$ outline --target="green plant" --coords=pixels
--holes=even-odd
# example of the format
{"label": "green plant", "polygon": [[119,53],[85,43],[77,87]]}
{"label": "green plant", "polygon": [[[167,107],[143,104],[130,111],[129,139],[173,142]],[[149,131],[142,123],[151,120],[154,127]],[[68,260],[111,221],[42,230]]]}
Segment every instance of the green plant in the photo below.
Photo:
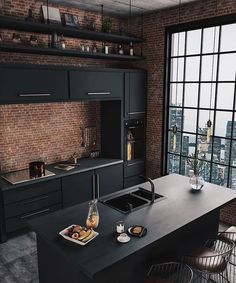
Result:
{"label": "green plant", "polygon": [[198,160],[199,152],[198,150],[195,154],[190,154],[187,160],[187,162],[191,170],[193,170],[195,175],[199,175],[199,171],[200,173],[203,167],[203,161],[199,159]]}
{"label": "green plant", "polygon": [[109,18],[105,19],[105,20],[103,24],[103,31],[105,32],[109,32],[109,34],[112,30],[112,20]]}

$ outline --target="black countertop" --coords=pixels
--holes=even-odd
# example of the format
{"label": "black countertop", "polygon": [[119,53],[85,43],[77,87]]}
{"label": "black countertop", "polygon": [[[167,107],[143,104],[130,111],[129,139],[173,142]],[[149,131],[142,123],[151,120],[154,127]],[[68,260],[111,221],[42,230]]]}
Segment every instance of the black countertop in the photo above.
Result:
{"label": "black countertop", "polygon": [[[147,247],[152,247],[162,238],[201,217],[213,211],[222,207],[236,198],[236,191],[206,183],[201,192],[191,192],[189,184],[189,178],[182,176],[173,174],[155,180],[156,192],[166,197],[166,199],[125,215],[99,202],[98,208],[100,215],[100,224],[98,228],[99,236],[85,246],[80,246],[69,242],[61,238],[58,234],[62,229],[72,224],[79,224],[84,225],[88,210],[88,204],[84,203],[30,221],[29,225],[40,237],[50,245],[52,249],[56,249],[63,257],[65,257],[74,264],[91,279],[99,272],[135,253]],[[147,235],[142,238],[131,238],[131,242],[124,244],[118,243],[116,240],[117,235],[115,231],[117,220],[124,220],[126,229],[131,226],[136,224],[140,224],[146,227],[148,231]],[[150,185],[149,182],[139,185],[148,189]]]}
{"label": "black countertop", "polygon": [[117,164],[123,163],[123,160],[118,159],[106,158],[82,158],[78,160],[79,166],[76,166],[75,169],[74,169],[67,171],[56,169],[55,170],[54,166],[59,163],[48,165],[47,164],[46,169],[56,174],[54,175],[49,177],[41,178],[34,179],[23,183],[13,185],[2,178],[0,176],[0,189],[3,191],[19,187],[26,185],[34,184],[40,182],[48,181],[54,179],[63,177],[79,173],[96,169],[100,168]]}

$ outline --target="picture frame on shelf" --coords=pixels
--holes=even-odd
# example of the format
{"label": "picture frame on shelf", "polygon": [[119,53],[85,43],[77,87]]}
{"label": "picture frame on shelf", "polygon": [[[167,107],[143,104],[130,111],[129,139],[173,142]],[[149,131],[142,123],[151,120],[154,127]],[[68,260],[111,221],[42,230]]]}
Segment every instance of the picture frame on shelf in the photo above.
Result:
{"label": "picture frame on shelf", "polygon": [[79,28],[80,24],[79,21],[79,17],[75,15],[68,13],[62,13],[63,24],[66,26],[75,27]]}
{"label": "picture frame on shelf", "polygon": [[42,10],[44,22],[47,23],[49,22],[51,24],[61,24],[61,17],[60,10],[57,8],[53,7],[49,7],[45,5],[42,5]]}

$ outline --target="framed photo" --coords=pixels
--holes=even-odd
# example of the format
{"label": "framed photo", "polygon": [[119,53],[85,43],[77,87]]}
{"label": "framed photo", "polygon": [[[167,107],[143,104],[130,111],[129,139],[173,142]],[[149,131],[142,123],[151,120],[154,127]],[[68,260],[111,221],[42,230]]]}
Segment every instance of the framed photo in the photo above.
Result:
{"label": "framed photo", "polygon": [[66,26],[79,27],[79,20],[78,16],[73,15],[68,13],[63,13],[62,16],[64,25]]}
{"label": "framed photo", "polygon": [[47,5],[42,5],[42,7],[43,16],[45,23],[47,23],[48,19],[50,23],[54,23],[61,24],[61,17],[60,12],[58,8],[50,7],[45,6]]}

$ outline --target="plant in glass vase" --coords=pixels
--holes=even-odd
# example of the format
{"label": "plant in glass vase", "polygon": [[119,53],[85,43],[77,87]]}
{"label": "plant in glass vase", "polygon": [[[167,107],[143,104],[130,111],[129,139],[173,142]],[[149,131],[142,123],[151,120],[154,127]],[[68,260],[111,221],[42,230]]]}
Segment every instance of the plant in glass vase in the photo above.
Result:
{"label": "plant in glass vase", "polygon": [[202,176],[199,174],[202,172],[203,166],[203,161],[198,158],[199,154],[199,151],[198,151],[194,154],[190,154],[187,160],[190,170],[189,169],[190,180],[189,180],[191,188],[194,190],[201,190],[204,185],[204,180]]}

